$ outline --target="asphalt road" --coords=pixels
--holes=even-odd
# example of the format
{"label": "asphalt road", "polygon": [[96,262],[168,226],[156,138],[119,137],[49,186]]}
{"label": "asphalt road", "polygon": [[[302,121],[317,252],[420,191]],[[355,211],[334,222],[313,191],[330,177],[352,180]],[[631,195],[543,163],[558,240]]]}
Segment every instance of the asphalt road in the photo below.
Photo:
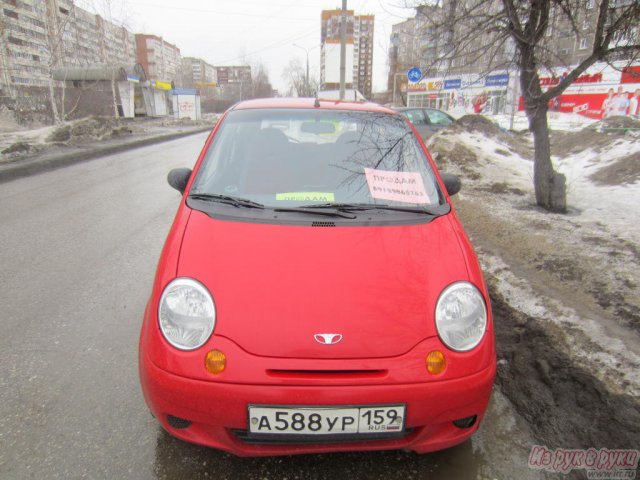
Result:
{"label": "asphalt road", "polygon": [[144,306],[151,287],[156,262],[180,198],[166,183],[166,173],[173,167],[193,165],[207,134],[200,134],[175,141],[133,150],[0,185],[0,376],[0,479],[60,478],[131,479],[233,478],[246,479],[416,479],[537,478],[537,473],[527,468],[527,457],[532,443],[526,423],[516,416],[501,393],[496,391],[486,420],[472,441],[446,451],[422,456],[407,452],[361,453],[244,459],[176,440],[164,433],[147,411],[139,388],[137,370],[137,339]]}

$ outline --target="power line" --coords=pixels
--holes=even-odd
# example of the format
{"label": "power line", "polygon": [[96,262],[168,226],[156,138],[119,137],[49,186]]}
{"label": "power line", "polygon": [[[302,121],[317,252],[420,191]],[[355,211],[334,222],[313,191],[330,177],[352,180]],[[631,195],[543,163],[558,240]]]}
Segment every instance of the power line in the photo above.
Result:
{"label": "power line", "polygon": [[255,54],[285,45],[307,37],[316,34],[317,32],[305,29],[303,34],[295,34],[295,35],[282,40],[279,40],[275,42],[257,50],[225,60],[216,62],[218,64],[222,64],[230,62],[247,57],[255,55]]}

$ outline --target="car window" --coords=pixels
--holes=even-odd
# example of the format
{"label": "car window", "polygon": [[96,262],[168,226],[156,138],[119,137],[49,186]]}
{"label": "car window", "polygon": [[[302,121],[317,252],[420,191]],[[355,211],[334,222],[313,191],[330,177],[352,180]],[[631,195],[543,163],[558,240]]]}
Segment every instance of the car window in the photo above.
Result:
{"label": "car window", "polygon": [[453,123],[453,121],[451,117],[445,113],[438,110],[427,110],[425,111],[430,121],[430,123],[438,125],[449,125]]}
{"label": "car window", "polygon": [[268,207],[291,206],[303,206],[310,203],[329,202],[407,204],[440,204],[442,200],[434,175],[415,136],[401,116],[383,113],[302,109],[257,109],[231,111],[224,120],[204,158],[190,193],[208,193],[232,195],[257,201]]}
{"label": "car window", "polygon": [[417,109],[415,110],[407,110],[402,112],[409,120],[412,124],[417,125],[423,125],[429,123],[426,119],[424,114],[422,110]]}

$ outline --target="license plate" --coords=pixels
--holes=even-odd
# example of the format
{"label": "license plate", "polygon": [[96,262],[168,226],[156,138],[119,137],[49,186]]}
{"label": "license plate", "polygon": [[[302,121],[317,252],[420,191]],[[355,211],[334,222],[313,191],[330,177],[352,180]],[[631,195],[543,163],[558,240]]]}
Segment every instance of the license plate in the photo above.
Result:
{"label": "license plate", "polygon": [[343,435],[395,434],[404,432],[405,405],[364,406],[342,407],[302,407],[249,405],[249,434],[324,435]]}

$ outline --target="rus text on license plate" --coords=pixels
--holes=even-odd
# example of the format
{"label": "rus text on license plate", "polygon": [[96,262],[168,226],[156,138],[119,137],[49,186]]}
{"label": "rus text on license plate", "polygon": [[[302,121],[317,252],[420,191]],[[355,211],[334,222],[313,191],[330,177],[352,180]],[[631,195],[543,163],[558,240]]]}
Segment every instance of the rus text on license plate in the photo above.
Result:
{"label": "rus text on license plate", "polygon": [[324,435],[347,434],[370,434],[401,433],[404,429],[405,405],[362,406],[346,407],[290,407],[255,405],[249,405],[249,434],[281,434]]}

